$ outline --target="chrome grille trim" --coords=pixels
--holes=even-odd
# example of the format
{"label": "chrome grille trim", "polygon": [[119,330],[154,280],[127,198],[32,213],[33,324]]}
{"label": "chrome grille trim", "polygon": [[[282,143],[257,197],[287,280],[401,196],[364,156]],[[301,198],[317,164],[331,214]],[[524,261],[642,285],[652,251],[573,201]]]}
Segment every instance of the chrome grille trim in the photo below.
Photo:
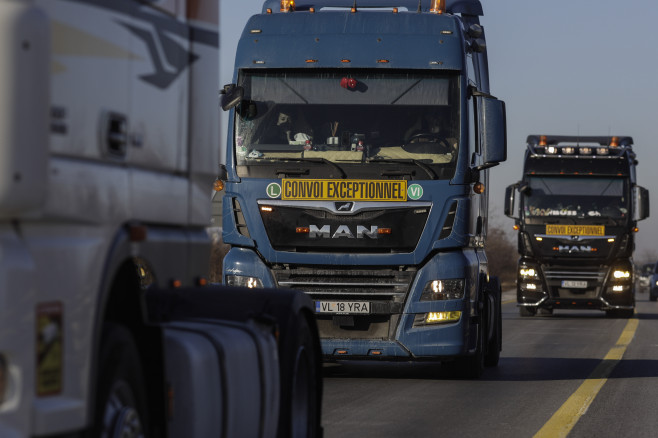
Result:
{"label": "chrome grille trim", "polygon": [[330,270],[307,267],[289,267],[285,269],[273,269],[272,271],[279,286],[288,288],[301,290],[317,298],[335,295],[357,299],[379,299],[399,301],[404,299],[415,277],[415,271],[393,269],[389,268],[356,269],[349,267],[342,267]]}

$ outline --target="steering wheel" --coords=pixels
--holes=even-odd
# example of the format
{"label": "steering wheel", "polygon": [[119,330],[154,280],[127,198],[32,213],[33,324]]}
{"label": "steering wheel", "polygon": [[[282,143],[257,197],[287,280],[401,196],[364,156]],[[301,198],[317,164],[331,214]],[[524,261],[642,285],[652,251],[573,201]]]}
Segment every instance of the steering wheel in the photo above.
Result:
{"label": "steering wheel", "polygon": [[[447,140],[439,136],[435,133],[425,132],[421,132],[411,136],[406,142],[407,144],[411,143],[420,144],[429,142],[436,143],[441,146],[441,153],[448,153],[451,149],[451,148]],[[417,141],[422,139],[428,139],[425,142]]]}

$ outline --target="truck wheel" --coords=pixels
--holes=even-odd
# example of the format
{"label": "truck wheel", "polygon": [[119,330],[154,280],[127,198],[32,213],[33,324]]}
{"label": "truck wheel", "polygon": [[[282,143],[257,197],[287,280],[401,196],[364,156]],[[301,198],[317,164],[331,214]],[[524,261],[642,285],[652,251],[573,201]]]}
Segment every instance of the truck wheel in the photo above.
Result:
{"label": "truck wheel", "polygon": [[282,398],[278,438],[285,438],[321,437],[320,414],[320,404],[319,383],[320,355],[314,340],[313,334],[305,315],[299,315],[299,324],[289,344],[289,349],[281,356],[282,384]]}
{"label": "truck wheel", "polygon": [[519,308],[519,313],[521,317],[530,317],[535,315],[536,313],[536,309],[530,307],[522,306],[520,307]]}
{"label": "truck wheel", "polygon": [[493,324],[487,324],[493,328],[493,329],[488,342],[486,352],[484,359],[484,365],[487,367],[494,367],[498,365],[502,343],[502,326],[501,291],[500,283],[497,277],[492,277],[488,286],[488,294],[494,299],[488,302],[491,306],[493,300],[493,310],[492,314],[494,319]]}
{"label": "truck wheel", "polygon": [[125,437],[143,438],[148,435],[148,429],[146,391],[143,385],[143,376],[137,348],[131,334],[125,327],[115,324],[106,324],[103,331],[99,359],[99,371],[97,385],[96,413],[93,436],[102,438]]}
{"label": "truck wheel", "polygon": [[478,321],[477,338],[477,345],[475,353],[470,356],[465,356],[457,358],[450,362],[446,362],[441,366],[446,368],[450,374],[458,378],[473,379],[478,379],[484,371],[485,365],[485,355],[484,351],[486,344],[485,340],[487,339],[486,320],[482,311]]}

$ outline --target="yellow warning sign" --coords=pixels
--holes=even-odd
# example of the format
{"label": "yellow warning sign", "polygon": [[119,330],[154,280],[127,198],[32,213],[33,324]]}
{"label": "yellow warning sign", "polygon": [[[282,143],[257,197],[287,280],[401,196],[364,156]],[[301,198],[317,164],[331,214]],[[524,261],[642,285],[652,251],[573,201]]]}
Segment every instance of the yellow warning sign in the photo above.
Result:
{"label": "yellow warning sign", "polygon": [[329,200],[362,201],[407,201],[407,180],[330,180],[318,179],[314,180],[304,179],[282,179],[282,200]]}
{"label": "yellow warning sign", "polygon": [[595,236],[603,236],[605,233],[605,226],[601,225],[546,225],[546,235],[564,235]]}
{"label": "yellow warning sign", "polygon": [[38,396],[50,395],[61,393],[62,389],[63,371],[63,349],[62,345],[63,339],[62,327],[63,317],[63,306],[61,302],[38,303],[36,311],[36,391]]}

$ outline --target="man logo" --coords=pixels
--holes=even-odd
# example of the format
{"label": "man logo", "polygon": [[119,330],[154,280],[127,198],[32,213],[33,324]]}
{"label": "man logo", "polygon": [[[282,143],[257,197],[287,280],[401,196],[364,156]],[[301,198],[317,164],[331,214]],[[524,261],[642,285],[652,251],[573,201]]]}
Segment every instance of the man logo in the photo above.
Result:
{"label": "man logo", "polygon": [[312,238],[339,239],[337,238],[360,239],[367,237],[372,239],[376,239],[379,237],[378,232],[379,227],[374,225],[369,228],[361,225],[357,225],[355,234],[347,225],[339,225],[336,229],[332,231],[329,225],[324,225],[320,227],[316,225],[309,225],[309,237]]}
{"label": "man logo", "polygon": [[351,202],[336,202],[335,201],[334,206],[337,211],[351,211],[355,203]]}
{"label": "man logo", "polygon": [[559,245],[558,247],[558,251],[561,252],[573,253],[586,252],[592,252],[593,250],[592,246],[586,245],[578,245],[580,246],[575,245],[569,246],[571,245]]}

